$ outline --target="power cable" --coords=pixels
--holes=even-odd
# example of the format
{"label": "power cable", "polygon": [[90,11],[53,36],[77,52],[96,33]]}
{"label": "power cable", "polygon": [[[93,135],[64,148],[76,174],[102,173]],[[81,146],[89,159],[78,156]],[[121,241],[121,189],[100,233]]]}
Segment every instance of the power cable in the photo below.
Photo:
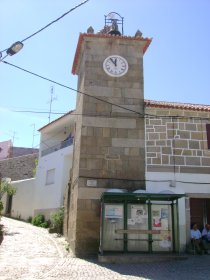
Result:
{"label": "power cable", "polygon": [[[157,180],[143,179],[137,180],[139,179],[132,179],[132,181],[137,182],[146,182],[161,183],[159,182],[164,183],[170,183],[171,181],[170,179],[166,180]],[[107,180],[115,180],[119,181],[121,180],[128,181],[131,179],[121,179],[113,177],[112,178],[102,177],[92,177],[82,176],[78,176],[81,178],[93,179],[100,180],[100,179]],[[210,182],[202,182],[194,181],[196,182],[190,181],[184,181],[176,180],[176,182],[185,184],[185,183],[189,184],[202,185],[210,185]]]}
{"label": "power cable", "polygon": [[166,115],[144,114],[128,108],[108,101],[86,93],[70,87],[45,77],[30,71],[13,64],[6,61],[2,61],[2,63],[4,63],[8,65],[13,67],[30,74],[42,79],[58,85],[62,87],[66,88],[72,91],[82,94],[100,101],[111,105],[133,113],[137,114],[141,117],[158,118],[170,118],[179,119],[186,118],[196,120],[208,120],[209,122],[210,118],[209,117],[201,118],[203,117],[185,116],[167,115]]}
{"label": "power cable", "polygon": [[[23,113],[27,113],[42,114],[49,114],[49,111],[37,111],[23,110],[11,110],[11,112]],[[58,115],[63,115],[67,113],[69,112],[67,112],[63,113],[65,112],[51,112],[51,114]]]}
{"label": "power cable", "polygon": [[[62,130],[61,128],[60,130],[52,135],[46,139],[45,140],[45,141],[42,140],[39,144],[34,146],[34,148],[40,146],[40,144],[45,144],[49,149],[50,147],[46,142],[52,139],[54,139],[54,137],[60,134]],[[210,183],[208,182],[198,182],[188,181],[176,180],[177,183],[186,184],[204,185],[209,185]],[[144,179],[146,180],[133,180],[136,181],[146,182],[161,183],[159,182],[164,183],[170,183],[171,181],[170,179],[160,180]],[[94,177],[94,179],[109,179],[120,180],[122,179],[116,178],[104,178]]]}
{"label": "power cable", "polygon": [[[52,21],[45,26],[40,29],[32,34],[25,38],[21,41],[20,41],[21,43],[31,38],[41,32],[45,29],[47,28],[67,15],[71,12],[74,11],[74,10],[88,2],[90,0],[86,0],[84,1],[72,8],[68,11],[62,15],[58,18]],[[2,51],[0,52],[2,53],[6,51],[7,51],[8,48],[7,48]]]}
{"label": "power cable", "polygon": [[[166,115],[159,115],[147,114],[143,114],[134,110],[128,108],[114,103],[108,101],[95,96],[89,94],[78,90],[60,83],[35,73],[25,69],[19,66],[13,64],[6,61],[1,61],[1,62],[9,65],[20,70],[37,77],[60,86],[71,90],[78,93],[82,94],[100,101],[111,105],[133,113],[137,114],[141,117],[162,118],[171,118],[180,119],[186,117],[184,116]],[[188,119],[209,120],[210,118],[203,118],[199,117],[187,116]]]}
{"label": "power cable", "polygon": [[144,117],[144,114],[141,113],[136,111],[114,103],[108,101],[86,93],[70,87],[55,81],[40,75],[25,69],[13,64],[6,61],[2,61],[2,63],[4,63],[20,70],[35,76],[48,81],[55,84],[68,89],[75,92],[82,94],[95,99],[97,100],[108,104],[128,111],[139,115],[142,117]]}

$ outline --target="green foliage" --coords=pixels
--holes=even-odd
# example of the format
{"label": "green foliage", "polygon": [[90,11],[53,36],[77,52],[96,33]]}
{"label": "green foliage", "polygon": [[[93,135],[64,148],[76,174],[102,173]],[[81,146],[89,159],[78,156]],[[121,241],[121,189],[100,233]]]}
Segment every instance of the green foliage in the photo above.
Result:
{"label": "green foliage", "polygon": [[52,227],[56,230],[54,231],[61,234],[63,232],[63,228],[64,214],[64,207],[63,207],[58,210],[58,211],[51,215],[52,225]]}
{"label": "green foliage", "polygon": [[6,181],[2,181],[0,185],[0,200],[1,200],[4,194],[7,193],[9,195],[14,195],[16,192],[16,188],[14,188],[11,184]]}
{"label": "green foliage", "polygon": [[45,219],[44,215],[40,214],[36,215],[36,216],[32,218],[32,224],[35,226],[46,228],[50,227],[49,226],[49,222],[47,221],[45,221]]}
{"label": "green foliage", "polygon": [[58,211],[51,215],[52,222],[53,226],[58,227],[59,227],[63,225],[64,215],[64,209],[63,207],[58,210]]}
{"label": "green foliage", "polygon": [[2,198],[6,193],[11,196],[14,195],[15,195],[16,191],[16,188],[15,188],[8,182],[4,180],[0,180],[0,217],[1,215],[1,211],[2,211],[4,207],[3,208]]}
{"label": "green foliage", "polygon": [[38,164],[38,159],[35,159],[34,162],[35,168],[34,166],[33,173],[34,178],[35,177]]}
{"label": "green foliage", "polygon": [[0,220],[1,218],[1,213],[4,208],[3,205],[2,201],[0,201]]}
{"label": "green foliage", "polygon": [[32,218],[32,224],[36,226],[40,226],[40,224],[42,224],[45,220],[45,219],[44,215],[40,214],[36,215],[36,216]]}
{"label": "green foliage", "polygon": [[49,227],[49,223],[50,222],[47,221],[43,222],[41,225],[40,223],[40,227],[47,228]]}

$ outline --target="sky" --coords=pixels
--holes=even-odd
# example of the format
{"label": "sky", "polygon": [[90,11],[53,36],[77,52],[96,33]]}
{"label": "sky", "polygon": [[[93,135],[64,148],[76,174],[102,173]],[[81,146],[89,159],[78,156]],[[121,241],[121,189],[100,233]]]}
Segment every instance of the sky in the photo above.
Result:
{"label": "sky", "polygon": [[[134,0],[130,1],[122,0],[89,0],[89,1],[35,36],[25,41],[23,49],[18,53],[5,59],[8,62],[73,88],[77,89],[77,76],[72,75],[71,71],[79,35],[86,32],[88,27],[92,26],[96,32],[102,29],[104,25],[104,16],[111,12],[118,12],[124,19],[124,35],[134,36],[138,28],[143,33],[143,37],[153,38],[152,42],[144,56],[144,99],[199,104],[210,104],[210,0]],[[0,63],[0,142],[12,139],[14,146],[38,148],[40,140],[38,129],[67,112],[75,108],[76,93],[70,90],[33,76],[4,63]],[[82,0],[0,0],[1,13],[0,20],[0,51],[10,47],[14,42],[22,40],[59,17],[72,8],[82,2]],[[52,94],[51,110],[54,114],[49,115],[51,94]],[[28,113],[23,111],[47,112],[45,113]]]}

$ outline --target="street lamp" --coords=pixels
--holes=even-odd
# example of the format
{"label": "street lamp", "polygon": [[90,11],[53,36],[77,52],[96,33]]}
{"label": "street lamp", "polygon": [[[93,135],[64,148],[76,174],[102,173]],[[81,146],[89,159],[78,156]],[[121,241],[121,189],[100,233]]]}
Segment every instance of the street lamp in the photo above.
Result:
{"label": "street lamp", "polygon": [[9,55],[11,56],[19,52],[23,47],[23,43],[19,41],[18,41],[13,44],[7,49],[3,51],[3,52],[6,51],[7,54],[2,58],[2,53],[1,51],[0,54],[0,62],[4,60],[3,59],[4,59]]}
{"label": "street lamp", "polygon": [[10,48],[8,48],[6,52],[7,52],[7,54],[11,56],[15,54],[20,51],[23,47],[23,43],[19,41],[15,42],[14,44],[12,44]]}

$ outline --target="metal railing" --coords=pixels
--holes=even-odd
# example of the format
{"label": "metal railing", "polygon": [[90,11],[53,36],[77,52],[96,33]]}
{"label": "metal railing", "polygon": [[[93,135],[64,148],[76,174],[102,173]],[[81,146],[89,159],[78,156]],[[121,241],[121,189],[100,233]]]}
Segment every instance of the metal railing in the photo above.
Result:
{"label": "metal railing", "polygon": [[57,151],[64,148],[72,145],[73,143],[73,137],[70,138],[55,145],[42,151],[41,153],[41,157],[42,157],[49,154]]}

